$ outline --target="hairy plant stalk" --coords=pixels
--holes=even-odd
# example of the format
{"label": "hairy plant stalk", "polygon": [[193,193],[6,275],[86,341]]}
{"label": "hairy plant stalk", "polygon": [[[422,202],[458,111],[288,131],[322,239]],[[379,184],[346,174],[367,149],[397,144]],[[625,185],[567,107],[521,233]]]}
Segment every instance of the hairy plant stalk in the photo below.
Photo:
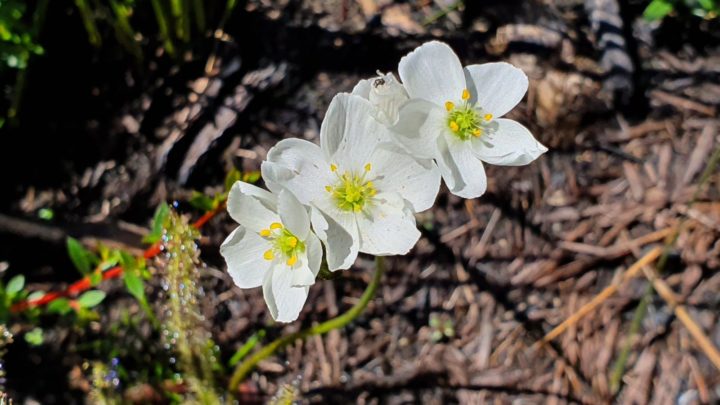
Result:
{"label": "hairy plant stalk", "polygon": [[215,390],[213,370],[217,367],[217,358],[213,350],[214,345],[210,336],[205,327],[205,321],[199,307],[203,293],[199,283],[199,253],[195,241],[199,236],[199,232],[189,224],[186,219],[172,211],[168,216],[162,241],[165,260],[163,287],[167,292],[167,308],[163,323],[163,335],[168,348],[172,348],[177,354],[177,363],[191,398],[186,398],[194,403],[211,405],[223,403]]}
{"label": "hairy plant stalk", "polygon": [[239,364],[235,369],[229,383],[228,388],[231,393],[236,393],[239,385],[258,363],[269,356],[299,339],[303,339],[310,336],[319,335],[324,334],[332,330],[342,328],[354,320],[364,311],[376,292],[385,269],[384,257],[378,256],[375,260],[376,266],[374,275],[358,302],[346,312],[336,317],[306,329],[280,337],[267,345]]}

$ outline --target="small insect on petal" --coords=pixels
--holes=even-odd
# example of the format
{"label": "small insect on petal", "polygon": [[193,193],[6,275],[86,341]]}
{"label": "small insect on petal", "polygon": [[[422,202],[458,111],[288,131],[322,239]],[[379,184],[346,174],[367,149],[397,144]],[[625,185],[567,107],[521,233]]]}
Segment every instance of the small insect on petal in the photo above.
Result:
{"label": "small insect on petal", "polygon": [[264,252],[263,257],[264,259],[269,261],[274,259],[274,254],[272,250],[266,250],[268,251]]}
{"label": "small insect on petal", "polygon": [[469,89],[464,89],[462,93],[462,99],[464,100],[468,100],[470,98],[470,94],[468,90]]}
{"label": "small insect on petal", "polygon": [[452,111],[454,108],[454,103],[450,101],[448,101],[445,103],[445,107],[448,112]]}

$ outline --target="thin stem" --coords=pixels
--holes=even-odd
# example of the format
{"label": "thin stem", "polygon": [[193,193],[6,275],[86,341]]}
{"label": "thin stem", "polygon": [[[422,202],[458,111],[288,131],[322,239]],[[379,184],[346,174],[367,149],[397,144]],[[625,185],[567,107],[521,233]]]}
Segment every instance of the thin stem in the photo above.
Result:
{"label": "thin stem", "polygon": [[228,388],[230,392],[236,392],[239,385],[258,363],[272,354],[297,340],[311,336],[324,334],[332,330],[341,328],[348,324],[359,316],[365,309],[375,294],[385,269],[384,258],[378,255],[375,261],[376,265],[375,272],[372,279],[366,288],[359,301],[345,313],[329,320],[306,329],[278,338],[245,360],[236,367],[230,380]]}

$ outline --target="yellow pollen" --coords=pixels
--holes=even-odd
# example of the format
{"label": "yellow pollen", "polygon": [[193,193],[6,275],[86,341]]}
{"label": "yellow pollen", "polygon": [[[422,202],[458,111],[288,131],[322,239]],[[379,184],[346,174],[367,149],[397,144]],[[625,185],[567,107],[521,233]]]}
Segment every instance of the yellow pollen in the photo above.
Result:
{"label": "yellow pollen", "polygon": [[489,113],[487,114],[485,114],[484,117],[485,121],[490,121],[493,117],[493,115]]}
{"label": "yellow pollen", "polygon": [[478,137],[482,134],[482,130],[479,128],[477,128],[472,131],[473,136]]}
{"label": "yellow pollen", "polygon": [[453,110],[454,108],[454,103],[450,101],[448,101],[445,103],[445,107],[448,112]]}
{"label": "yellow pollen", "polygon": [[270,236],[271,232],[269,229],[264,229],[260,231],[260,236],[265,237],[266,237]]}
{"label": "yellow pollen", "polygon": [[372,164],[368,163],[364,166],[365,171],[368,172],[371,170],[371,165]]}
{"label": "yellow pollen", "polygon": [[468,100],[470,98],[470,94],[468,90],[469,89],[464,89],[462,93],[462,99],[464,100]]}
{"label": "yellow pollen", "polygon": [[274,254],[272,250],[266,250],[263,255],[264,259],[269,261],[274,259]]}
{"label": "yellow pollen", "polygon": [[332,192],[332,187],[328,185],[326,186],[325,187],[326,191],[328,192]]}
{"label": "yellow pollen", "polygon": [[451,121],[449,125],[450,127],[453,132],[457,132],[459,130],[459,126],[456,121]]}
{"label": "yellow pollen", "polygon": [[281,223],[275,222],[270,225],[270,229],[282,229],[283,227],[283,225]]}
{"label": "yellow pollen", "polygon": [[292,266],[296,264],[298,260],[298,259],[296,255],[294,255],[287,259],[287,264],[290,266]]}
{"label": "yellow pollen", "polygon": [[333,164],[330,165],[330,170],[333,172],[337,171],[337,165]]}
{"label": "yellow pollen", "polygon": [[295,237],[290,237],[288,240],[288,244],[293,248],[295,248],[296,247],[298,243],[298,239]]}

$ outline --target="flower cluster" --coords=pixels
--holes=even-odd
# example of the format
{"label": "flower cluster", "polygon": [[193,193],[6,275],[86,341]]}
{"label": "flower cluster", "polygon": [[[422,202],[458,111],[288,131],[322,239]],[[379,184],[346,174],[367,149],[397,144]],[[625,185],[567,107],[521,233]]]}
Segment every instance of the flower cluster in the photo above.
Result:
{"label": "flower cluster", "polygon": [[528,79],[522,71],[506,63],[492,63],[463,67],[452,49],[444,43],[433,41],[421,46],[401,59],[398,70],[401,82],[391,73],[360,81],[350,94],[337,94],[332,101],[320,128],[320,145],[298,139],[284,139],[271,149],[261,167],[262,176],[270,192],[240,181],[235,184],[229,193],[228,212],[240,225],[222,244],[221,251],[234,281],[241,288],[261,287],[273,319],[287,323],[298,317],[323,262],[323,244],[328,270],[350,269],[359,252],[379,256],[406,254],[419,239],[414,214],[429,209],[434,203],[442,178],[452,193],[465,198],[477,198],[485,192],[487,183],[482,162],[498,165],[526,165],[548,150],[520,123],[501,117],[517,105],[527,91]]}

